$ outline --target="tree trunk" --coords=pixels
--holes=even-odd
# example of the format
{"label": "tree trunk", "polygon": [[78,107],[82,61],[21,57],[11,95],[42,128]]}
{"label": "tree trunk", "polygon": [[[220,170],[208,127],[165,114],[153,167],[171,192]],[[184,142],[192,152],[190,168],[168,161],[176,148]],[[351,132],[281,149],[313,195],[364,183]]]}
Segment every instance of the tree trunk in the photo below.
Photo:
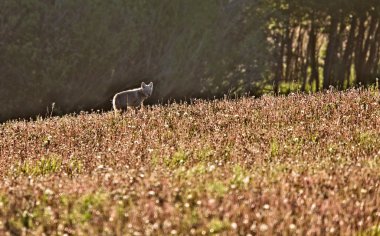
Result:
{"label": "tree trunk", "polygon": [[300,65],[301,73],[300,73],[302,80],[301,91],[305,92],[306,91],[307,77],[307,71],[309,63],[309,57],[308,53],[309,49],[309,47],[308,45],[307,52],[307,53],[305,57],[304,58],[301,54],[301,61]]}
{"label": "tree trunk", "polygon": [[370,70],[372,69],[370,64],[374,63],[373,62],[369,60],[373,60],[375,55],[371,55],[371,46],[376,37],[376,27],[378,20],[377,21],[377,16],[372,12],[370,19],[371,19],[364,43],[363,53],[362,58],[363,58],[363,62],[361,70],[361,77],[363,85],[368,85],[371,79],[371,74]]}
{"label": "tree trunk", "polygon": [[314,20],[314,18],[312,18],[311,27],[309,36],[308,49],[308,54],[310,58],[311,75],[309,81],[311,85],[314,81],[316,84],[316,91],[319,91],[319,83],[320,85],[319,76],[318,60],[317,45],[317,37],[316,26]]}
{"label": "tree trunk", "polygon": [[337,16],[333,15],[331,18],[330,28],[328,38],[328,43],[326,51],[326,55],[325,57],[324,64],[323,77],[324,75],[323,82],[323,88],[327,90],[332,83],[332,74],[334,59],[336,57],[337,47],[337,36],[338,24],[338,20]]}
{"label": "tree trunk", "polygon": [[[354,15],[351,19],[350,25],[350,29],[342,59],[341,66],[340,64],[338,75],[337,73],[338,85],[340,89],[344,89],[344,81],[348,76],[348,80],[349,80],[350,74],[351,69],[352,57],[354,46],[355,34],[357,26],[357,19]],[[349,85],[349,81],[347,85],[348,86]]]}
{"label": "tree trunk", "polygon": [[275,65],[275,73],[273,90],[275,94],[279,94],[279,84],[283,77],[283,64],[284,48],[284,36],[282,35],[280,36],[278,36],[279,42],[279,50],[280,50],[277,55],[277,62]]}
{"label": "tree trunk", "polygon": [[288,27],[286,38],[286,64],[285,77],[285,81],[290,81],[290,79],[292,71],[293,51],[293,40],[295,32],[295,30],[294,28],[290,29],[291,26],[290,25],[286,26]]}
{"label": "tree trunk", "polygon": [[380,40],[380,23],[379,18],[376,18],[377,24],[377,29],[373,31],[373,35],[372,37],[368,36],[371,38],[369,49],[368,58],[366,62],[366,66],[365,66],[368,77],[368,79],[374,75],[376,73],[375,68],[375,64],[378,64],[378,60],[376,58],[378,54],[377,49],[378,51],[378,44]]}
{"label": "tree trunk", "polygon": [[361,15],[360,20],[358,32],[356,39],[355,58],[355,66],[356,78],[356,82],[359,84],[363,84],[363,69],[364,59],[363,46],[365,30],[365,25],[366,17]]}
{"label": "tree trunk", "polygon": [[374,66],[374,72],[377,76],[377,80],[380,76],[379,66],[380,64],[380,43],[378,43],[377,50],[377,55],[375,61],[376,62]]}
{"label": "tree trunk", "polygon": [[297,45],[294,56],[294,67],[293,72],[290,76],[295,76],[299,80],[297,81],[302,81],[302,85],[301,90],[304,91],[305,89],[306,84],[307,80],[307,67],[308,63],[307,58],[307,48],[306,50],[306,54],[305,56],[304,47],[304,38],[307,31],[300,27],[298,31],[297,44]]}

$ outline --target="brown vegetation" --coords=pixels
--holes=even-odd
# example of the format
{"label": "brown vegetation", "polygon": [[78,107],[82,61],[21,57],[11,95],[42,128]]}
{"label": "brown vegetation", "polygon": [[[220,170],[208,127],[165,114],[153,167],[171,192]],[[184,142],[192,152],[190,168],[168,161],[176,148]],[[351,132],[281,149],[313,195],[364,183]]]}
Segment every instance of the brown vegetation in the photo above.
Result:
{"label": "brown vegetation", "polygon": [[185,235],[234,234],[245,235],[264,234],[271,235],[275,233],[304,235],[325,234],[380,233],[380,96],[378,90],[352,90],[345,92],[330,92],[311,95],[295,94],[285,97],[242,98],[235,100],[195,101],[191,104],[177,104],[149,107],[135,114],[131,112],[115,117],[112,113],[71,115],[60,118],[55,117],[31,122],[23,121],[8,122],[0,126],[0,174],[3,180],[0,184],[0,232],[18,235],[64,234],[87,235]]}

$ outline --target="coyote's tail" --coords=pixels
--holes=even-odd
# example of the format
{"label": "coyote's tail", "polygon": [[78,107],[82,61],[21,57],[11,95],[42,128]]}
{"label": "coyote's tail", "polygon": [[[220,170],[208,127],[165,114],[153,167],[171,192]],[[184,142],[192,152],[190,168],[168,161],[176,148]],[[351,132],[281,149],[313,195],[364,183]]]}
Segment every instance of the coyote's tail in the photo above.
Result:
{"label": "coyote's tail", "polygon": [[116,100],[117,94],[115,95],[114,96],[112,100],[112,105],[114,110],[117,111]]}

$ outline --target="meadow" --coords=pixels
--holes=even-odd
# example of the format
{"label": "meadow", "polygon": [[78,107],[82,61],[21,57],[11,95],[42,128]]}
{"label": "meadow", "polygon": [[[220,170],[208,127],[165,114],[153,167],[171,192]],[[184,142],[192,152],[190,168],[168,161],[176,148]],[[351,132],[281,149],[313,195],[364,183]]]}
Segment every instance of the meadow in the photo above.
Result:
{"label": "meadow", "polygon": [[84,113],[26,121],[11,121],[0,124],[0,234],[5,235],[209,235],[380,235],[380,94],[378,89],[357,89],[343,92],[329,91],[323,93],[307,94],[294,93],[287,96],[242,97],[238,99],[194,100],[188,103],[148,106],[136,113],[130,112],[115,116],[112,112]]}

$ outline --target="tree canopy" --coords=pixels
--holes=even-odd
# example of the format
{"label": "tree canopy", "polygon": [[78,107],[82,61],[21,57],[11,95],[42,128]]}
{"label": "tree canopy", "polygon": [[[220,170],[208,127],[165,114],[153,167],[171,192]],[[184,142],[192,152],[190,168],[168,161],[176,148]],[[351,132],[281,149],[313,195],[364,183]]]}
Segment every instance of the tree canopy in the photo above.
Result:
{"label": "tree canopy", "polygon": [[290,91],[295,88],[304,91],[318,91],[332,86],[343,89],[360,84],[367,85],[375,82],[380,73],[380,4],[378,0],[353,1],[251,0],[180,0],[176,1],[117,0],[108,1],[96,0],[53,0],[49,1],[31,0],[2,0],[0,6],[0,100],[3,104],[0,111],[0,120],[46,114],[46,109],[55,103],[57,115],[87,109],[110,109],[112,95],[116,92],[139,85],[141,81],[155,82],[155,90],[150,102],[197,97],[217,97],[227,93],[249,93],[258,95],[270,91],[277,94]]}

